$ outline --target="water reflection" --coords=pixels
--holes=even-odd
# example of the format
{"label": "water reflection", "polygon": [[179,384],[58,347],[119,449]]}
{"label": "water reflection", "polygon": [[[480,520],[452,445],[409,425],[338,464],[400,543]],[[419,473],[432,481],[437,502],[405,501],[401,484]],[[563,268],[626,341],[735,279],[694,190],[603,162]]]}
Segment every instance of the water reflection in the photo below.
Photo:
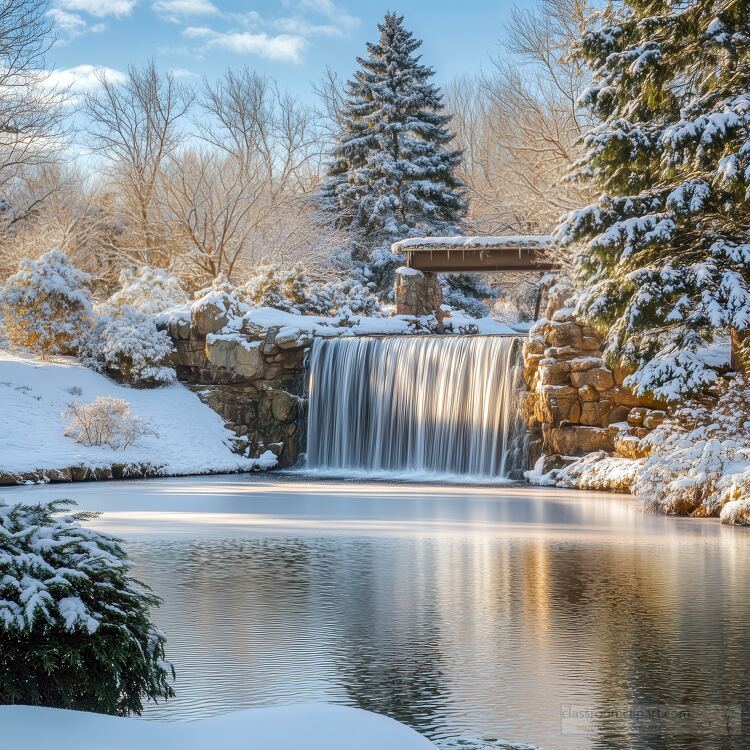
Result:
{"label": "water reflection", "polygon": [[389,713],[451,749],[470,737],[475,748],[492,738],[554,750],[589,748],[700,750],[748,747],[743,736],[691,734],[640,735],[625,719],[593,720],[585,733],[561,734],[561,709],[567,705],[606,710],[641,705],[742,704],[750,688],[750,535],[712,523],[643,515],[629,498],[509,487],[477,489],[394,485],[363,485],[206,479],[73,487],[83,507],[105,509],[99,527],[127,535],[138,573],[165,601],[156,618],[169,635],[169,651],[178,671],[176,700],[147,710],[148,717],[187,719],[253,706],[314,700],[332,701]]}

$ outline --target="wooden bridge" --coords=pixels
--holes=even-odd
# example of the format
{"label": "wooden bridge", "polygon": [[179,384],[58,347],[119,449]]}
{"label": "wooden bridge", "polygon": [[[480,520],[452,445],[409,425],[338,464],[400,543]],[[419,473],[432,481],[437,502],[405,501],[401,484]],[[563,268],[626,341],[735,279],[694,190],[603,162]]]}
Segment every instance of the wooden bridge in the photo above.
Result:
{"label": "wooden bridge", "polygon": [[542,272],[554,268],[549,251],[552,245],[552,238],[545,236],[502,236],[498,237],[443,237],[406,239],[392,244],[392,253],[405,256],[405,266],[396,271],[395,298],[397,315],[434,315],[438,322],[438,330],[442,329],[442,293],[437,273],[487,272]]}
{"label": "wooden bridge", "polygon": [[548,251],[553,243],[549,236],[515,236],[481,237],[441,237],[406,239],[392,245],[392,253],[406,256],[405,266],[427,273],[445,273],[509,271],[522,272],[546,271],[553,268]]}

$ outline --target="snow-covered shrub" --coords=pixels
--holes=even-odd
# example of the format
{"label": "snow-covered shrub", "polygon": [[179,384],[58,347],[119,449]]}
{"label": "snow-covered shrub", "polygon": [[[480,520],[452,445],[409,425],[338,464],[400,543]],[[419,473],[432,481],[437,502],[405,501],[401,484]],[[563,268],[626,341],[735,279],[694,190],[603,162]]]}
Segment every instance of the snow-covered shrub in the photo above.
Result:
{"label": "snow-covered shrub", "polygon": [[259,268],[255,276],[251,277],[239,290],[240,295],[249,302],[257,306],[271,307],[290,312],[303,312],[307,302],[306,290],[311,283],[301,264],[297,264],[290,269],[284,270],[277,264],[269,264]]}
{"label": "snow-covered shrub", "polygon": [[289,269],[282,269],[275,263],[260,268],[257,274],[238,289],[238,294],[253,305],[271,307],[289,312],[310,315],[360,315],[375,316],[381,314],[380,302],[374,292],[374,285],[363,283],[357,279],[352,278],[324,283],[312,281],[301,264],[297,264]]}
{"label": "snow-covered shrub", "polygon": [[119,381],[142,387],[152,387],[172,382],[176,376],[174,369],[163,365],[164,360],[173,350],[172,342],[167,332],[157,330],[154,319],[130,307],[123,307],[115,318],[105,315],[100,316],[89,331],[81,338],[80,357],[83,364],[113,377]]}
{"label": "snow-covered shrub", "polygon": [[121,715],[142,712],[142,699],[155,700],[174,696],[168,680],[175,672],[164,656],[165,635],[149,621],[149,610],[161,601],[129,574],[131,565],[119,540],[82,527],[80,522],[91,518],[92,514],[69,512],[72,501],[61,500],[37,504],[10,504],[0,499],[0,704],[39,705]]}
{"label": "snow-covered shrub", "polygon": [[750,498],[750,428],[750,386],[743,378],[719,381],[710,400],[691,400],[676,408],[673,415],[642,440],[650,446],[651,454],[639,470],[634,490],[649,508],[668,513],[691,513],[704,516],[718,515],[724,503]]}
{"label": "snow-covered shrub", "polygon": [[25,259],[20,262],[18,272],[7,279],[0,294],[0,300],[6,336],[11,345],[30,349],[44,356],[73,353],[77,347],[79,338],[90,325],[92,308],[88,286],[90,281],[89,275],[72,265],[66,254],[57,249],[44,254],[35,260]]}
{"label": "snow-covered shrub", "polygon": [[70,402],[61,416],[70,420],[64,431],[65,436],[73,438],[76,442],[88,446],[108,446],[116,450],[123,450],[134,444],[141,436],[159,436],[142,418],[132,414],[130,405],[126,400],[103,396],[88,404]]}
{"label": "snow-covered shrub", "polygon": [[128,269],[122,270],[119,277],[120,289],[111,296],[108,301],[109,305],[116,308],[130,307],[149,315],[154,315],[176,306],[184,304],[188,301],[188,295],[182,287],[178,278],[164,270],[145,266],[136,270]]}

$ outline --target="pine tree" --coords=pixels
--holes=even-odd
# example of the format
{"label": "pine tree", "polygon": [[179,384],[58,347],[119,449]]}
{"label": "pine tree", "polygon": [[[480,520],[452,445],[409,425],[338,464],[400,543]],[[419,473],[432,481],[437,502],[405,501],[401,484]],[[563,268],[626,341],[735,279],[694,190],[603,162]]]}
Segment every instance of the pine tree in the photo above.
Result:
{"label": "pine tree", "polygon": [[[367,44],[368,57],[356,59],[360,67],[346,86],[346,97],[341,130],[321,195],[324,208],[335,213],[340,225],[349,232],[353,257],[367,264],[367,273],[383,291],[390,292],[393,280],[392,272],[401,259],[389,253],[392,242],[408,237],[452,235],[457,233],[466,210],[463,185],[454,173],[461,162],[461,152],[449,148],[454,136],[448,129],[452,116],[444,114],[441,90],[430,82],[435,72],[420,62],[422,56],[415,54],[422,43],[403,27],[403,17],[388,12],[379,27],[379,42]],[[476,290],[486,289],[480,281]]]}
{"label": "pine tree", "polygon": [[593,82],[582,97],[601,121],[583,139],[588,152],[577,169],[603,191],[599,202],[570,214],[561,226],[558,235],[562,243],[582,243],[575,271],[584,290],[578,309],[608,333],[607,358],[636,370],[625,382],[641,393],[650,392],[670,400],[703,388],[718,378],[700,351],[729,329],[744,335],[750,323],[750,5],[744,0],[620,0],[601,14],[595,28],[583,37],[578,52],[593,70]]}

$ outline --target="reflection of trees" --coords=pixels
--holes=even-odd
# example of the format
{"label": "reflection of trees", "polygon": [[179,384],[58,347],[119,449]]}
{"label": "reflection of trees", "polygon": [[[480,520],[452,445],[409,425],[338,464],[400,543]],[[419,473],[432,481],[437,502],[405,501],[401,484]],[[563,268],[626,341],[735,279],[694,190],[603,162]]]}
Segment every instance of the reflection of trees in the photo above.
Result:
{"label": "reflection of trees", "polygon": [[[336,582],[339,636],[337,647],[337,666],[347,693],[354,704],[362,708],[386,714],[427,734],[434,727],[436,715],[442,715],[449,700],[442,667],[443,658],[440,646],[441,619],[436,599],[437,573],[435,544],[389,540],[360,540],[356,543],[356,564],[352,567],[343,560],[336,570]],[[394,562],[393,555],[401,558]]]}
{"label": "reflection of trees", "polygon": [[[709,705],[737,703],[750,687],[746,658],[750,645],[745,602],[738,601],[736,587],[726,587],[727,574],[719,569],[726,561],[720,551],[674,544],[663,548],[615,543],[611,545],[556,546],[552,549],[549,561],[549,590],[555,627],[562,635],[560,642],[568,650],[567,670],[580,671],[580,664],[586,664],[596,678],[599,709],[624,709],[636,705]],[[593,740],[595,748],[641,748],[651,750],[716,750],[722,747],[738,747],[739,738],[719,738],[696,734],[646,735],[624,724],[601,723]]]}
{"label": "reflection of trees", "polygon": [[465,726],[481,734],[534,742],[543,747],[654,750],[711,750],[741,747],[740,739],[679,735],[661,737],[638,734],[625,725],[598,724],[591,736],[559,737],[561,704],[623,709],[638,704],[731,704],[750,692],[750,604],[748,600],[748,548],[706,543],[689,537],[655,536],[656,542],[629,537],[626,529],[620,538],[564,540],[546,537],[499,538],[491,534],[421,539],[410,537],[306,537],[177,542],[131,546],[138,573],[166,602],[155,618],[169,633],[168,647],[178,663],[178,699],[158,715],[206,715],[254,705],[311,700],[337,700],[387,714],[435,737],[459,734]]}

